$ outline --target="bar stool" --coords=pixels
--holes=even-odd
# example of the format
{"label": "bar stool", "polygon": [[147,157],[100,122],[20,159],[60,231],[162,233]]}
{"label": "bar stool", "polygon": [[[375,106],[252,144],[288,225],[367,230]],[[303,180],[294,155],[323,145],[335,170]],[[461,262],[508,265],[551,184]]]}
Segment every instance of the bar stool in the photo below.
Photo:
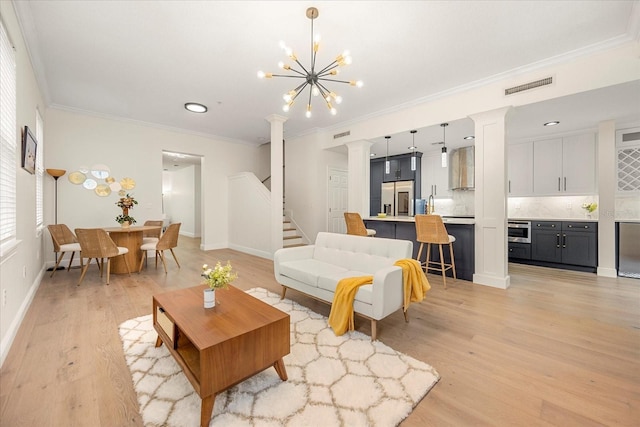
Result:
{"label": "bar stool", "polygon": [[[448,233],[440,215],[415,215],[415,221],[417,241],[421,243],[419,249],[417,256],[417,260],[424,268],[426,274],[430,270],[440,271],[442,274],[444,287],[446,290],[446,270],[452,270],[453,278],[457,280],[456,273],[455,262],[453,248],[453,243],[457,239]],[[439,248],[439,261],[431,261],[430,256],[431,244],[437,244]],[[442,245],[448,245],[450,254],[450,263],[444,263]],[[425,262],[420,261],[424,244],[427,244],[427,252]]]}
{"label": "bar stool", "polygon": [[359,213],[344,212],[344,216],[347,230],[347,234],[354,235],[367,236],[372,237],[376,235],[376,230],[366,228],[362,219]]}

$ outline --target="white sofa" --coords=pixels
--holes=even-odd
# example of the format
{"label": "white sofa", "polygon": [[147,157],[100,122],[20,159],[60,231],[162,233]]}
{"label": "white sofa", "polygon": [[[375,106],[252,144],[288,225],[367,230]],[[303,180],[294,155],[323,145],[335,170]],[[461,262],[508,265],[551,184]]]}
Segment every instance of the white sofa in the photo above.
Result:
{"label": "white sofa", "polygon": [[283,287],[281,298],[284,298],[287,288],[294,289],[331,305],[337,284],[343,278],[368,275],[374,275],[373,284],[361,286],[356,294],[353,307],[355,312],[371,320],[371,339],[376,340],[376,322],[403,307],[403,288],[402,269],[393,265],[399,259],[411,258],[413,246],[411,241],[319,232],[314,245],[278,249],[274,255],[274,270],[276,279]]}

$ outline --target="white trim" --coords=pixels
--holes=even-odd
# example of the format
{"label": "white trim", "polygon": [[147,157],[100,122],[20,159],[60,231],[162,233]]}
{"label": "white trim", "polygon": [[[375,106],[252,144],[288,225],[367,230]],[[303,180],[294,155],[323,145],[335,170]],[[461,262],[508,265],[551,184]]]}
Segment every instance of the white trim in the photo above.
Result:
{"label": "white trim", "polygon": [[597,267],[597,275],[599,276],[612,278],[616,278],[617,276],[617,270],[613,268]]}
{"label": "white trim", "polygon": [[273,254],[253,248],[245,247],[244,246],[231,244],[229,248],[234,250],[263,258],[271,260],[273,260]]}
{"label": "white trim", "polygon": [[508,289],[510,286],[510,276],[502,277],[486,275],[487,274],[473,274],[473,283],[501,289]]}

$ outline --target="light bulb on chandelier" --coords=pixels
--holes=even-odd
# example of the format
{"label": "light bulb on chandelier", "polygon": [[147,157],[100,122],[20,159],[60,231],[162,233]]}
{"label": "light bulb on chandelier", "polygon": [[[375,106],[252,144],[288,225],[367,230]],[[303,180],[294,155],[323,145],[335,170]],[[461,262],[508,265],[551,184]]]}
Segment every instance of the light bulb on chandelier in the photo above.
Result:
{"label": "light bulb on chandelier", "polygon": [[326,87],[327,82],[340,83],[345,83],[358,88],[363,87],[363,82],[353,80],[349,81],[332,78],[338,74],[338,67],[349,65],[353,62],[348,50],[337,56],[330,64],[320,70],[316,70],[316,56],[320,46],[320,38],[319,34],[314,35],[313,28],[313,22],[319,15],[318,9],[311,7],[306,10],[306,15],[311,21],[311,64],[308,69],[301,64],[293,50],[280,40],[280,46],[288,57],[298,65],[300,70],[281,61],[278,64],[279,68],[288,71],[294,74],[275,74],[258,71],[257,75],[259,79],[278,77],[298,78],[304,81],[283,96],[285,103],[283,111],[288,112],[296,99],[308,85],[309,91],[307,106],[305,116],[311,118],[311,108],[312,96],[322,96],[331,114],[336,115],[338,110],[332,105],[332,101],[341,105],[342,97]]}

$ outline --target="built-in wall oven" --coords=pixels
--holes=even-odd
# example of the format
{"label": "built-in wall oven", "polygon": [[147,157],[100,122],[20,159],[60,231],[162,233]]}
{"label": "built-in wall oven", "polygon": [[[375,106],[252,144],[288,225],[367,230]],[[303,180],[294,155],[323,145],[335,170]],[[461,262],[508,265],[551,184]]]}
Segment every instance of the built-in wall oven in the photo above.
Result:
{"label": "built-in wall oven", "polygon": [[531,244],[531,221],[508,220],[508,241],[511,242],[527,243]]}

